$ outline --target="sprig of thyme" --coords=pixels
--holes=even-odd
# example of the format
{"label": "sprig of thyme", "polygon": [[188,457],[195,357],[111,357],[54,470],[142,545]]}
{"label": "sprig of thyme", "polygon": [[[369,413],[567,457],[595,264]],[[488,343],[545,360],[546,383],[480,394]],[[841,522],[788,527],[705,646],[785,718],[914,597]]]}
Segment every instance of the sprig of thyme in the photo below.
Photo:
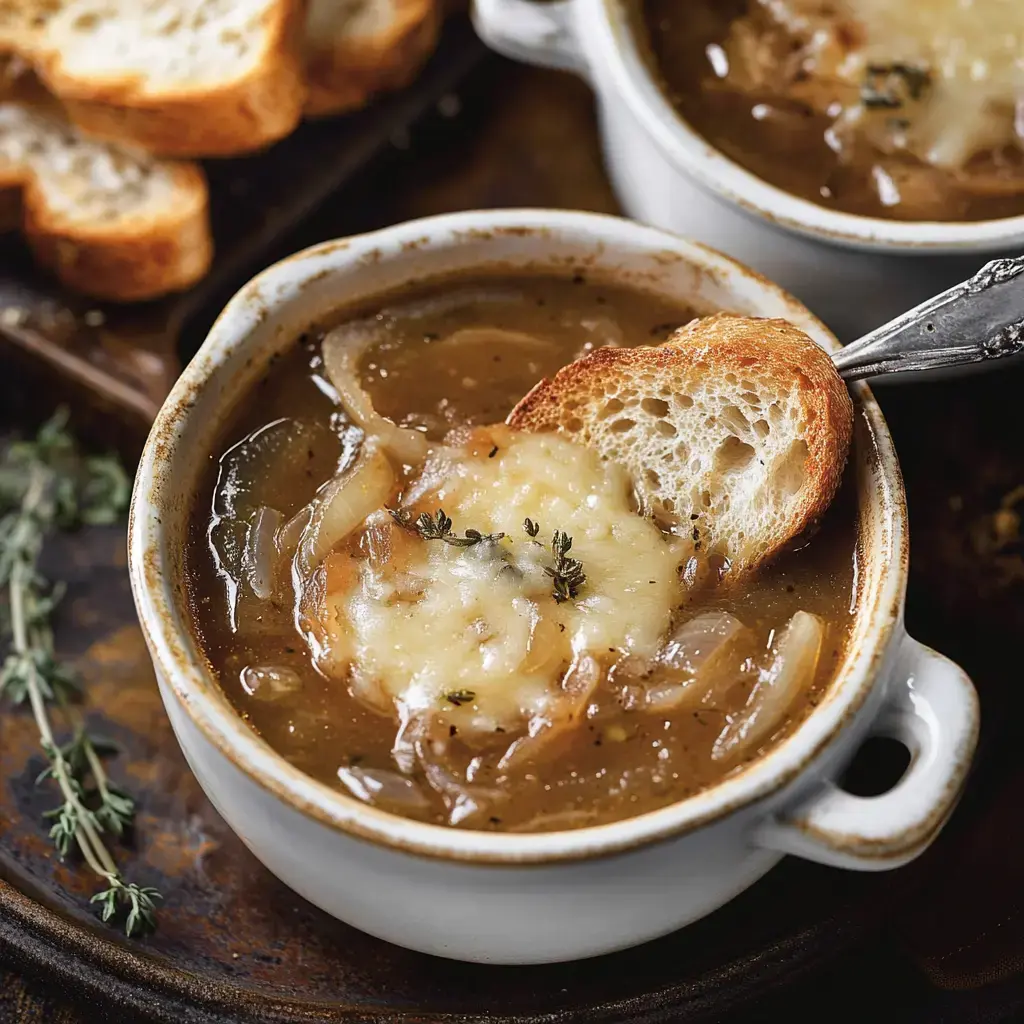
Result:
{"label": "sprig of thyme", "polygon": [[110,887],[97,893],[89,900],[91,904],[101,904],[101,919],[106,923],[121,909],[126,910],[125,931],[129,937],[137,933],[150,932],[156,928],[155,901],[163,898],[155,887],[141,887],[133,883],[125,883],[120,876],[110,876]]}
{"label": "sprig of thyme", "polygon": [[[467,529],[461,538],[452,531],[452,520],[440,507],[434,516],[424,513],[415,518],[408,510],[387,508],[388,512],[402,528],[418,533],[424,540],[439,540],[457,547],[469,547],[486,541],[495,542],[505,537],[505,533],[483,534],[478,530]],[[568,557],[572,544],[572,537],[565,532],[556,530],[554,534],[551,547],[554,563],[543,571],[553,580],[553,598],[560,603],[576,598],[587,579],[581,561]],[[540,530],[540,525],[526,517],[522,527],[529,537],[535,538]]]}
{"label": "sprig of thyme", "polygon": [[[90,869],[104,880],[105,886],[90,902],[99,903],[104,922],[123,910],[128,936],[153,927],[158,891],[125,881],[104,841],[103,833],[121,836],[134,818],[134,801],[109,780],[101,757],[114,751],[112,745],[90,734],[74,702],[81,696],[71,672],[56,659],[50,618],[64,591],[60,584],[50,585],[37,568],[46,536],[54,529],[67,529],[82,524],[115,523],[126,510],[131,486],[123,469],[114,457],[82,457],[67,430],[67,414],[62,410],[43,426],[34,440],[11,443],[0,460],[0,587],[7,592],[6,611],[0,641],[9,651],[0,673],[0,694],[16,705],[28,703],[39,733],[41,746],[49,763],[36,782],[54,781],[63,802],[44,816],[53,821],[49,834],[62,859],[76,846]],[[50,715],[56,708],[71,728],[71,740],[58,745]]]}
{"label": "sprig of thyme", "polygon": [[462,537],[452,532],[452,521],[440,507],[434,517],[424,512],[414,519],[409,510],[388,508],[388,512],[402,528],[416,532],[425,540],[440,540],[453,546],[468,547],[484,542],[496,542],[505,537],[504,533],[484,534],[474,529],[467,529]]}
{"label": "sprig of thyme", "polygon": [[565,532],[556,530],[552,542],[552,553],[554,557],[554,566],[545,568],[545,572],[553,581],[553,595],[556,602],[561,603],[575,598],[587,579],[581,562],[567,556],[572,546],[572,537]]}

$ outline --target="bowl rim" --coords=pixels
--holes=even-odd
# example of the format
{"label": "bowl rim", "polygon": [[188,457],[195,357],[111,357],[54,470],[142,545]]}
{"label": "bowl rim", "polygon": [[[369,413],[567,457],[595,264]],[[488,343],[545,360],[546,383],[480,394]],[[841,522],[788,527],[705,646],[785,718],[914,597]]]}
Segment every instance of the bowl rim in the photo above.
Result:
{"label": "bowl rim", "polygon": [[876,467],[879,483],[869,501],[878,503],[888,547],[875,553],[888,566],[873,589],[870,603],[860,600],[857,615],[868,617],[864,641],[833,683],[830,699],[822,702],[788,738],[733,776],[678,802],[631,818],[570,831],[525,834],[472,831],[421,822],[376,809],[311,778],[287,762],[250,728],[228,702],[193,637],[175,623],[184,598],[184,583],[173,579],[164,541],[163,517],[182,496],[171,478],[175,452],[195,406],[195,392],[217,376],[223,361],[243,343],[255,324],[272,319],[283,285],[316,281],[417,248],[420,252],[447,242],[452,249],[487,234],[499,247],[506,238],[534,238],[539,246],[561,233],[574,245],[584,238],[594,251],[612,251],[618,242],[663,261],[667,253],[716,278],[735,276],[785,308],[836,348],[835,336],[800,303],[777,286],[723,254],[660,230],[611,216],[555,210],[521,209],[454,213],[411,221],[347,239],[321,243],[285,259],[253,278],[230,300],[160,410],[141,457],[133,491],[129,525],[129,571],[139,619],[166,698],[174,698],[205,739],[237,769],[273,797],[328,828],[390,848],[427,857],[481,864],[522,865],[584,860],[614,854],[696,830],[766,798],[793,782],[852,720],[882,676],[886,658],[900,634],[908,565],[908,542],[902,478],[890,436],[878,406],[865,385],[855,385],[859,412],[868,427],[868,444],[856,447],[861,462]]}
{"label": "bowl rim", "polygon": [[589,0],[594,14],[584,13],[587,0],[577,5],[575,25],[583,46],[587,71],[596,80],[606,74],[635,117],[674,166],[691,177],[706,191],[725,200],[751,216],[803,236],[832,244],[867,251],[910,254],[958,254],[996,251],[1024,242],[1024,214],[981,221],[903,221],[835,211],[792,194],[764,180],[726,156],[698,133],[667,99],[645,61],[622,0]]}

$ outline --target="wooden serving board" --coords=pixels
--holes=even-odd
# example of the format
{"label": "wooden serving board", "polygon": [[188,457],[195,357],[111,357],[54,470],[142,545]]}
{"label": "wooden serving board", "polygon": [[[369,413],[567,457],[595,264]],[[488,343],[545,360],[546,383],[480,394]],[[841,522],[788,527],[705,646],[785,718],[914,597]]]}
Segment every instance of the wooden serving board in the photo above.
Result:
{"label": "wooden serving board", "polygon": [[[16,235],[0,236],[0,356],[17,362],[30,381],[33,404],[39,394],[67,399],[90,415],[90,424],[128,450],[138,450],[166,394],[218,311],[249,276],[302,244],[302,227],[314,212],[343,189],[357,189],[371,166],[400,162],[423,137],[442,135],[462,105],[455,91],[483,61],[486,54],[463,15],[450,20],[438,50],[412,89],[382,98],[371,107],[352,116],[307,122],[288,138],[259,155],[206,162],[216,257],[210,274],[191,290],[157,301],[130,305],[106,304],[71,294],[47,274],[34,269],[26,247]],[[310,241],[373,227],[360,203],[341,203],[335,205],[330,222],[305,237]],[[9,403],[19,396],[6,393]]]}
{"label": "wooden serving board", "polygon": [[[167,897],[155,936],[132,942],[100,924],[86,906],[90,883],[75,866],[58,863],[39,819],[51,796],[33,785],[42,763],[31,722],[21,712],[0,712],[0,963],[62,996],[68,1020],[87,1022],[148,1020],[195,1024],[246,1020],[272,1024],[343,1021],[467,1024],[485,1019],[520,1023],[716,1021],[812,974],[856,943],[878,936],[912,896],[942,872],[943,842],[918,866],[886,876],[855,875],[787,860],[750,891],[702,922],[649,946],[583,963],[527,968],[490,968],[442,961],[382,944],[327,917],[290,892],[257,864],[207,803],[178,750],[161,706],[129,594],[122,529],[104,527],[59,540],[47,553],[51,569],[71,583],[58,625],[58,646],[80,664],[97,730],[113,736],[124,748],[111,769],[139,798],[138,827],[121,859],[133,879],[159,887]],[[445,210],[498,205],[564,206],[615,212],[614,198],[602,173],[589,93],[574,80],[491,62],[445,104],[449,113],[461,103],[461,115],[426,127],[422,144],[376,166],[372,182],[346,188],[323,206],[314,223],[274,236],[256,262],[268,262],[275,245],[291,248],[340,233]],[[981,684],[986,705],[1010,717],[1022,700],[999,677],[1014,635],[1001,626],[1021,620],[1019,592],[993,585],[982,591],[986,562],[971,555],[970,531],[1022,469],[1010,429],[1020,375],[1008,372],[997,382],[1003,410],[991,398],[992,379],[887,392],[883,397],[906,462],[916,542],[910,609],[915,634],[962,658]],[[33,320],[8,339],[23,358],[3,363],[0,432],[48,414],[59,386],[78,394],[78,422],[92,424],[94,435],[136,442],[178,367],[175,360],[196,344],[216,305],[253,264],[245,245],[230,272],[219,269],[199,295],[112,315],[97,339],[86,338],[81,308],[34,279],[6,277],[0,296],[25,295],[39,318],[52,302],[67,331],[59,335]],[[985,800],[986,778],[1013,749],[986,720],[982,764],[952,828],[966,829]],[[857,786],[867,789],[887,765],[869,757],[859,766]],[[966,446],[980,437],[988,446],[986,458],[970,458]],[[420,111],[437,103],[421,96],[394,100]]]}

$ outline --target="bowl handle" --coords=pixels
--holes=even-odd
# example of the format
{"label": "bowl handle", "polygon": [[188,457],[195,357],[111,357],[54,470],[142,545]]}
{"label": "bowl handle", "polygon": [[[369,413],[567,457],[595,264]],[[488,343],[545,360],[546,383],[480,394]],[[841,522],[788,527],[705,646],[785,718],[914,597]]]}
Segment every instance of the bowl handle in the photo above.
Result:
{"label": "bowl handle", "polygon": [[472,19],[477,33],[488,46],[503,55],[525,63],[575,72],[587,77],[587,61],[575,36],[576,0],[559,0],[555,2],[537,3],[530,0],[473,0]]}
{"label": "bowl handle", "polygon": [[978,697],[970,680],[959,666],[905,635],[889,692],[869,735],[890,737],[903,743],[911,753],[910,765],[901,779],[888,793],[868,798],[853,796],[830,782],[810,798],[758,827],[754,840],[757,845],[832,866],[865,871],[879,871],[898,867],[914,859],[930,844],[955,807],[967,775],[977,741],[979,725]]}

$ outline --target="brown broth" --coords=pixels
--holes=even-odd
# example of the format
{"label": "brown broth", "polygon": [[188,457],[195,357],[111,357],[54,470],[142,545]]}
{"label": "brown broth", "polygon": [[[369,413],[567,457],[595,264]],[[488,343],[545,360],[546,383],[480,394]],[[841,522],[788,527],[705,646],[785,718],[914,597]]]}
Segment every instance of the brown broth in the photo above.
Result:
{"label": "brown broth", "polygon": [[[792,194],[831,209],[865,216],[914,221],[976,221],[1024,215],[1024,150],[1012,147],[975,156],[959,179],[953,172],[927,166],[909,155],[884,155],[868,144],[859,145],[843,160],[826,139],[836,119],[789,95],[780,95],[765,87],[755,90],[740,86],[731,69],[720,78],[708,56],[710,47],[721,49],[734,22],[759,6],[756,0],[635,0],[632,13],[638,38],[665,93],[682,117],[718,150],[760,178]],[[775,50],[785,51],[787,40],[776,30]],[[891,185],[880,189],[875,178],[880,172]]]}
{"label": "brown broth", "polygon": [[[263,446],[275,466],[272,473],[255,472],[250,503],[268,505],[289,516],[305,505],[359,444],[358,432],[326,393],[318,337],[314,331],[279,359],[227,422],[196,496],[186,559],[194,632],[227,696],[250,726],[297,768],[342,791],[337,769],[348,765],[391,770],[396,722],[359,702],[344,683],[315,671],[306,644],[294,626],[292,587],[279,585],[268,602],[240,601],[234,629],[223,575],[218,575],[209,538],[212,496],[245,442]],[[364,381],[379,411],[439,439],[453,426],[499,422],[534,382],[598,345],[612,341],[628,345],[656,344],[694,316],[694,310],[635,290],[585,281],[523,276],[432,284],[347,315],[345,319],[376,315],[385,338],[363,361]],[[622,709],[605,678],[597,698],[601,711],[578,726],[570,742],[554,756],[515,767],[500,784],[513,795],[470,827],[504,830],[568,827],[623,818],[664,806],[696,792],[743,764],[716,764],[709,754],[730,707],[659,715]],[[787,553],[749,585],[714,596],[711,606],[732,612],[754,631],[759,649],[770,647],[771,637],[798,609],[814,612],[828,624],[814,683],[795,701],[787,721],[763,747],[786,735],[824,695],[848,636],[854,592],[855,525],[853,498],[846,485],[816,535],[799,550]],[[550,349],[524,358],[521,350],[487,346],[475,353],[452,356],[443,341],[459,328],[496,326],[552,341]],[[249,695],[240,681],[243,668],[271,664],[296,673],[299,688],[272,701]],[[444,824],[447,812],[440,798],[425,786],[430,807],[412,816]],[[302,421],[301,443],[275,449],[274,438],[296,427]],[[476,782],[495,786],[496,769],[485,763]],[[734,687],[732,710],[742,707],[751,685]],[[249,484],[236,472],[242,503]]]}

